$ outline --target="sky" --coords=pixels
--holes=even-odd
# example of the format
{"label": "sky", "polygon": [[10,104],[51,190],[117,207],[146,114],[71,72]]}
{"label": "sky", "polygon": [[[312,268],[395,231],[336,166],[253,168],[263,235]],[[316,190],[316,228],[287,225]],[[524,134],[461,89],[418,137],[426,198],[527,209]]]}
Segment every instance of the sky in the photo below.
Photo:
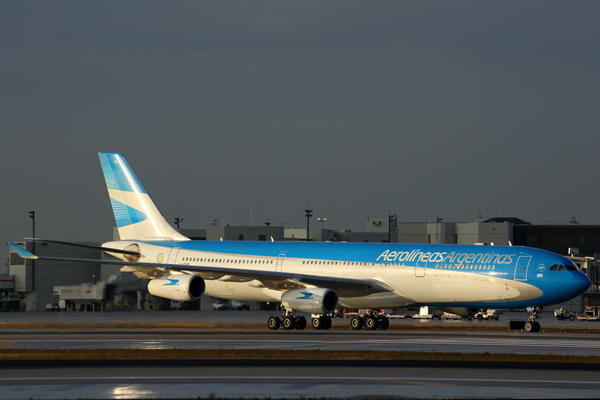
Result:
{"label": "sky", "polygon": [[362,231],[364,215],[383,216],[396,212],[399,222],[435,221],[437,215],[445,222],[472,222],[476,217],[513,216],[535,223],[576,219],[583,224],[600,224],[597,155],[600,144],[600,42],[600,2],[522,1],[492,2],[468,1],[350,1],[256,2],[62,1],[0,2],[0,130],[2,139],[0,239],[4,242],[32,234],[30,211],[35,210],[37,237],[77,241],[111,241],[113,218],[97,152],[122,152],[168,221],[183,217],[182,228],[204,228],[216,219],[232,225],[261,225],[266,221],[287,227],[305,227],[305,207],[315,210],[311,225],[317,227],[316,217],[327,218],[324,228]]}

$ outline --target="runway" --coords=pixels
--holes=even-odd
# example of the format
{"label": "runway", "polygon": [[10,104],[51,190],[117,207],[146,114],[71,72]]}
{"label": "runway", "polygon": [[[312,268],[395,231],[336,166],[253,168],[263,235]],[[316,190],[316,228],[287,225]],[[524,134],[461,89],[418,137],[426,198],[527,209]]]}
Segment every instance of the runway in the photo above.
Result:
{"label": "runway", "polygon": [[[358,360],[334,361],[335,366],[322,361],[210,361],[153,361],[143,360],[141,364],[123,365],[118,361],[93,361],[79,365],[55,363],[22,366],[17,362],[4,361],[0,367],[0,397],[4,399],[54,399],[199,398],[219,397],[248,398],[285,398],[318,397],[352,398],[363,396],[393,398],[522,398],[595,397],[600,387],[595,369],[580,368],[576,371],[564,366],[554,369],[543,366],[513,366],[466,364],[449,366],[440,362],[396,366],[379,360],[370,362]],[[0,348],[47,349],[95,349],[99,348],[186,349],[291,349],[467,352],[518,353],[526,359],[528,354],[600,355],[600,334],[562,334],[507,332],[479,333],[473,332],[349,331],[274,331],[255,329],[178,330],[174,329],[128,330],[3,330],[0,323]],[[144,313],[86,314],[71,313],[61,316],[50,313],[39,315],[37,321],[57,319],[83,321],[112,321],[127,317],[131,320],[191,319],[195,313]],[[265,313],[202,313],[203,321],[213,320],[254,322],[262,320]],[[478,321],[452,321],[467,325]],[[445,321],[426,321],[438,324]]]}
{"label": "runway", "polygon": [[466,353],[488,352],[493,353],[537,354],[576,355],[600,355],[600,335],[584,335],[503,333],[485,334],[456,332],[444,333],[381,331],[369,332],[336,331],[322,332],[310,330],[298,332],[269,331],[218,330],[214,331],[170,332],[165,331],[118,333],[105,332],[101,333],[60,332],[22,333],[0,332],[0,348],[41,349],[168,349],[176,348],[185,349],[224,349],[335,350],[413,351],[457,352]]}
{"label": "runway", "polygon": [[598,371],[579,371],[575,373],[563,370],[456,368],[423,368],[339,366],[335,368],[303,365],[298,367],[263,366],[259,365],[190,367],[159,366],[131,367],[102,367],[1,369],[0,390],[3,398],[20,399],[37,399],[80,398],[84,399],[169,398],[206,398],[213,397],[236,398],[277,398],[324,397],[347,398],[374,396],[390,398],[552,398],[595,397],[600,386],[597,377]]}

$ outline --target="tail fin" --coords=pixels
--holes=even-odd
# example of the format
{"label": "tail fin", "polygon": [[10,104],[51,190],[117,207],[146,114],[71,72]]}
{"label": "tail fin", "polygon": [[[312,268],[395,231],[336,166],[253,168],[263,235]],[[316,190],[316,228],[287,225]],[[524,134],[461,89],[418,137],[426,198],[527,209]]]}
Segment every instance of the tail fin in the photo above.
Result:
{"label": "tail fin", "polygon": [[124,158],[120,153],[99,153],[100,160],[119,233],[121,240],[132,239],[157,240],[190,240],[178,232],[168,224]]}

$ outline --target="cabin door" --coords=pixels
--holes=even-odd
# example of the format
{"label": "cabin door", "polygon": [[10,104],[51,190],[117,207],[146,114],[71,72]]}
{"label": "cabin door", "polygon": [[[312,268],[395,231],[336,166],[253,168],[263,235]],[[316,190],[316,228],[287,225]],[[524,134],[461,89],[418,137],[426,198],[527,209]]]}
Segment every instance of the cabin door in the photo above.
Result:
{"label": "cabin door", "polygon": [[415,271],[415,277],[425,277],[426,271],[427,262],[424,262],[420,260],[420,256],[419,258],[416,262]]}
{"label": "cabin door", "polygon": [[179,252],[182,249],[180,248],[172,248],[169,254],[168,259],[168,263],[171,264],[176,264],[177,257]]}
{"label": "cabin door", "polygon": [[514,279],[517,280],[527,280],[527,271],[529,264],[531,260],[531,256],[520,256],[517,261],[517,263],[515,269],[515,274]]}
{"label": "cabin door", "polygon": [[282,266],[284,261],[285,255],[286,254],[280,254],[277,260],[276,265],[275,271],[278,272],[282,272]]}

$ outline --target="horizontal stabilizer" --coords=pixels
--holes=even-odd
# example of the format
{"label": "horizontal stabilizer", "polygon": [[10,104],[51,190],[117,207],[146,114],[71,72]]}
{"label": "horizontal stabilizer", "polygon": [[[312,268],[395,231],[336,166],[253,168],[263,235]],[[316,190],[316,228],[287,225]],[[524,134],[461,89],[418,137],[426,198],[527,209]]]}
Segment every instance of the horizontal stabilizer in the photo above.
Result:
{"label": "horizontal stabilizer", "polygon": [[37,259],[39,258],[22,247],[13,242],[7,242],[7,243],[14,252],[18,254],[21,258],[28,259]]}

